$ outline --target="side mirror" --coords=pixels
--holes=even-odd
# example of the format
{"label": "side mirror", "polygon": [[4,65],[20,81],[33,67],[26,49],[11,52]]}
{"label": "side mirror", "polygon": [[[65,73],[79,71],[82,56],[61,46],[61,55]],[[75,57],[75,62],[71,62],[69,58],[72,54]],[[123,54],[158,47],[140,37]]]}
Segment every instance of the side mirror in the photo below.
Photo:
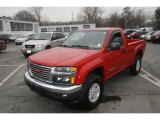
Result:
{"label": "side mirror", "polygon": [[111,43],[109,48],[108,51],[110,51],[119,50],[121,47],[119,43]]}

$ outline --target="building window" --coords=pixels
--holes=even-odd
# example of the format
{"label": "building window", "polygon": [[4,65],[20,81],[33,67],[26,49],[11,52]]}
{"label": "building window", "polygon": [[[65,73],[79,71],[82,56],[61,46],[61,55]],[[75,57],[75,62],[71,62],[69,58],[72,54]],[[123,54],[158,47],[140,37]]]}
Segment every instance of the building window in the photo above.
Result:
{"label": "building window", "polygon": [[1,19],[0,22],[0,31],[3,31],[3,27]]}
{"label": "building window", "polygon": [[70,32],[70,27],[64,27],[64,32]]}
{"label": "building window", "polygon": [[14,22],[10,22],[11,27],[11,31],[33,31],[33,24],[29,23],[24,23]]}
{"label": "building window", "polygon": [[83,29],[89,29],[90,27],[90,25],[83,25]]}
{"label": "building window", "polygon": [[78,27],[73,27],[72,26],[71,31],[78,31]]}
{"label": "building window", "polygon": [[41,28],[41,32],[47,32],[47,28]]}
{"label": "building window", "polygon": [[53,28],[48,28],[49,33],[50,32],[54,32],[56,30]]}
{"label": "building window", "polygon": [[57,33],[58,32],[62,32],[62,28],[56,28]]}

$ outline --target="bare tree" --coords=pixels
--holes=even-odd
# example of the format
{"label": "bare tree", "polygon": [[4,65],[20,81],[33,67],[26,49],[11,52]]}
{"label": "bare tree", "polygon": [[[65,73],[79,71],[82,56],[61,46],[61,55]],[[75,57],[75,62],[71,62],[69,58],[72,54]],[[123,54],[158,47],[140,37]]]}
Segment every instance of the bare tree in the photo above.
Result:
{"label": "bare tree", "polygon": [[125,27],[123,28],[133,28],[133,20],[134,22],[133,17],[133,9],[132,11],[131,7],[127,7],[123,8],[123,10],[122,14],[121,23],[124,25],[121,25]]}
{"label": "bare tree", "polygon": [[42,13],[43,7],[32,7],[28,9],[36,16],[37,21],[37,23],[38,21],[41,26]]}
{"label": "bare tree", "polygon": [[102,8],[98,7],[85,7],[81,8],[81,11],[78,15],[78,20],[90,23],[96,23],[96,24],[98,28],[100,24],[102,19],[102,15],[104,12],[104,10]]}
{"label": "bare tree", "polygon": [[160,7],[157,7],[156,11],[155,9],[155,20],[156,22],[155,21],[156,25],[156,29],[159,30],[160,28]]}
{"label": "bare tree", "polygon": [[145,20],[145,15],[144,10],[140,8],[141,9],[137,9],[134,14],[136,15],[134,15],[135,17],[134,21],[135,21],[138,28],[143,27],[146,19]]}
{"label": "bare tree", "polygon": [[14,15],[14,19],[16,20],[27,21],[36,22],[36,19],[34,15],[28,11],[26,10],[22,10],[18,12]]}
{"label": "bare tree", "polygon": [[113,13],[112,13],[109,18],[108,23],[109,21],[109,26],[112,27],[120,27],[120,14],[119,16],[117,12]]}

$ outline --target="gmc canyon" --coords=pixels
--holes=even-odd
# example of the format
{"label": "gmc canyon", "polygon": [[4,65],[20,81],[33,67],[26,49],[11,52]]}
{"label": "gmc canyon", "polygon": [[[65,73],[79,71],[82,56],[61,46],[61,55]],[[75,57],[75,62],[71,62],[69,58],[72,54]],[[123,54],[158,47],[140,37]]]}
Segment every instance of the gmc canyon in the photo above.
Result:
{"label": "gmc canyon", "polygon": [[103,95],[103,86],[106,81],[113,76],[124,70],[129,69],[130,74],[136,75],[140,72],[141,66],[141,60],[143,56],[146,46],[145,41],[137,39],[127,39],[124,33],[124,30],[120,28],[97,28],[79,31],[74,33],[61,45],[57,47],[40,52],[30,56],[27,63],[28,69],[25,75],[24,79],[27,85],[34,91],[40,93],[46,93],[52,97],[60,100],[67,101],[75,101],[85,106],[86,108],[91,109],[95,107],[99,104],[101,99]]}

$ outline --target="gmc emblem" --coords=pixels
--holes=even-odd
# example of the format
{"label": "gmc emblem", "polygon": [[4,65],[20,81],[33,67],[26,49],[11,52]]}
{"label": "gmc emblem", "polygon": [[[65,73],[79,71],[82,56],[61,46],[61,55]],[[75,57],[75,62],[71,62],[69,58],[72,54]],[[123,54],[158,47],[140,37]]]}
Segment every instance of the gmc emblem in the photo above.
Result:
{"label": "gmc emblem", "polygon": [[39,73],[41,73],[41,70],[37,68],[32,68],[32,71]]}

